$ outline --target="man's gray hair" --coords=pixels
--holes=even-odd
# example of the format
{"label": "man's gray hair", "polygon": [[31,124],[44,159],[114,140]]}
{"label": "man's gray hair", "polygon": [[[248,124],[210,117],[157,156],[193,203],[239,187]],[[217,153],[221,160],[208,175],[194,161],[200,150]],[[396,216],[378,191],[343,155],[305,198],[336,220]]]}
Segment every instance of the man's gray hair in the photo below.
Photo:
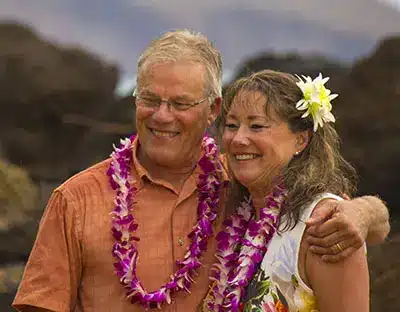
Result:
{"label": "man's gray hair", "polygon": [[187,61],[197,63],[204,66],[206,73],[206,92],[215,98],[222,96],[222,62],[220,53],[209,39],[200,33],[191,31],[186,29],[166,32],[160,37],[154,40],[142,53],[138,61],[137,88],[140,89],[140,82],[148,66],[153,64],[166,62]]}

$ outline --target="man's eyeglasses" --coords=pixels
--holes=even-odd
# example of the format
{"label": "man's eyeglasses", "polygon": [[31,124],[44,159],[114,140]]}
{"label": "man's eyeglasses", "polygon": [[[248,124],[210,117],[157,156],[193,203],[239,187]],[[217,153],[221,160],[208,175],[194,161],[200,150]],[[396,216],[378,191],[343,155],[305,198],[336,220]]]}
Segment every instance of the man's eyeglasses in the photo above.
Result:
{"label": "man's eyeglasses", "polygon": [[208,96],[197,101],[191,102],[173,100],[169,99],[170,100],[164,100],[158,97],[152,96],[141,95],[135,92],[134,92],[133,96],[136,96],[136,99],[140,101],[143,105],[144,106],[150,108],[158,108],[161,104],[163,102],[167,103],[168,106],[178,111],[184,111],[189,109],[209,99],[209,94]]}

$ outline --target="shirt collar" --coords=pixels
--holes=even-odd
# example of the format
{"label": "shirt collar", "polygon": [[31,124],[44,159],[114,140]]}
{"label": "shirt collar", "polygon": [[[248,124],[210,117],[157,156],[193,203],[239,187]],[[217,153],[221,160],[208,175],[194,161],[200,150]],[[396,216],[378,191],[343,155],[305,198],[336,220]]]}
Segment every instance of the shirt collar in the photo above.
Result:
{"label": "shirt collar", "polygon": [[[139,145],[138,137],[137,135],[132,144],[133,162],[132,171],[132,175],[136,183],[138,188],[143,187],[144,179],[152,180],[152,179],[148,171],[141,165],[137,156],[138,155]],[[225,184],[229,182],[229,177],[227,168],[227,163],[226,156],[221,154],[219,158],[219,161],[221,165],[222,169],[221,176],[222,174],[222,182]],[[190,176],[197,178],[199,174],[203,173],[198,163]],[[200,158],[204,153],[202,150]]]}

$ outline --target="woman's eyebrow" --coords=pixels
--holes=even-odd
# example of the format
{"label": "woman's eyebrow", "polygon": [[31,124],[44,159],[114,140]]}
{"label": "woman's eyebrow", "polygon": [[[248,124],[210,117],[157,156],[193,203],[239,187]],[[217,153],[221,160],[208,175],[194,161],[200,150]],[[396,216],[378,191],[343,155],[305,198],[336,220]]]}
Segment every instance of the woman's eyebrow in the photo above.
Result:
{"label": "woman's eyebrow", "polygon": [[260,115],[254,114],[256,115],[249,115],[248,118],[249,120],[262,119],[266,120],[271,119],[264,115]]}
{"label": "woman's eyebrow", "polygon": [[[247,116],[247,118],[249,121],[253,121],[258,119],[262,119],[264,121],[268,121],[272,119],[268,117],[269,116],[254,114],[256,115],[251,115]],[[237,115],[232,113],[229,113],[227,116],[227,118],[238,119]]]}

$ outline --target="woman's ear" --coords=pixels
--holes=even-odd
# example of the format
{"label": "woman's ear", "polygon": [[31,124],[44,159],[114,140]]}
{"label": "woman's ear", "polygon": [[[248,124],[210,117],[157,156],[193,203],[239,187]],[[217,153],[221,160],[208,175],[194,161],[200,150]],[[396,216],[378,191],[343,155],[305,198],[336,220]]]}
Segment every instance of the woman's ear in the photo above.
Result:
{"label": "woman's ear", "polygon": [[311,132],[308,130],[304,130],[306,131],[303,131],[296,133],[296,152],[300,153],[306,148],[309,143],[311,136]]}

